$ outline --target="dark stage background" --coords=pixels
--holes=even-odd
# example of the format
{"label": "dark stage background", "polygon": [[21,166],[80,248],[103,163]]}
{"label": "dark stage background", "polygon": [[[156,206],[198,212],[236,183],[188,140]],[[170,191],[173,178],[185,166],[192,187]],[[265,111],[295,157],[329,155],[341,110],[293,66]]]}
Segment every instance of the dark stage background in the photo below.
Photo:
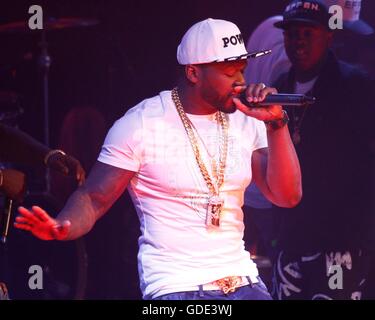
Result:
{"label": "dark stage background", "polygon": [[[90,0],[30,1],[19,0],[9,1],[1,0],[0,25],[29,18],[28,9],[31,4],[42,5],[45,20],[49,17],[59,18],[72,17],[98,19],[98,24],[89,27],[69,28],[47,32],[48,49],[52,60],[50,71],[50,130],[52,148],[63,146],[81,160],[88,170],[94,161],[105,133],[114,121],[142,99],[174,86],[177,64],[175,56],[177,46],[184,32],[194,23],[207,17],[227,19],[238,24],[246,40],[256,25],[269,16],[281,13],[288,1],[264,0],[260,1],[246,0],[217,1],[209,0],[169,1],[96,1]],[[136,258],[138,230],[138,221],[128,195],[124,194],[106,216],[98,222],[93,231],[81,240],[70,243],[43,243],[12,229],[7,250],[9,260],[8,271],[11,298],[35,299],[46,298],[62,299],[71,298],[102,299],[140,299]],[[24,113],[13,122],[23,130],[42,141],[44,128],[41,72],[38,66],[40,34],[36,32],[0,33],[0,91],[15,92]],[[27,167],[30,195],[27,200],[27,204],[37,203],[45,206],[55,213],[64,201],[70,186],[60,187],[61,177],[54,177],[54,198],[48,198],[38,195],[44,188],[44,173]],[[45,289],[41,291],[32,291],[27,287],[28,267],[32,264],[42,264],[48,276],[45,281]],[[362,17],[375,26],[375,1],[368,0],[363,2]]]}

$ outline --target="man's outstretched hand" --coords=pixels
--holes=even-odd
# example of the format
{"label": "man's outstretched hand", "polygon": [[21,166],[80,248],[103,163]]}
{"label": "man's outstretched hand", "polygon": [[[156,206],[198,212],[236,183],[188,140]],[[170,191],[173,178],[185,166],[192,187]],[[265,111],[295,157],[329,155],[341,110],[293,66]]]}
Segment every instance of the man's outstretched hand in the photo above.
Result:
{"label": "man's outstretched hand", "polygon": [[20,215],[16,217],[16,222],[13,224],[16,228],[24,230],[29,231],[35,236],[40,239],[45,240],[62,240],[66,239],[70,228],[71,224],[69,220],[65,220],[60,222],[52,218],[41,208],[37,206],[33,206],[31,210],[29,210],[23,207],[19,207],[18,210]]}

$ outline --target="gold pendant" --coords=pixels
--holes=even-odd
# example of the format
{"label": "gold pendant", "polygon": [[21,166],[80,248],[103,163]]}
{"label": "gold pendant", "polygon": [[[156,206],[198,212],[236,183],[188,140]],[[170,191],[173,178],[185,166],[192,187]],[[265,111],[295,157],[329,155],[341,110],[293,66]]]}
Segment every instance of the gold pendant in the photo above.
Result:
{"label": "gold pendant", "polygon": [[224,201],[217,195],[213,195],[215,196],[211,196],[208,200],[208,203],[206,221],[206,225],[208,226],[212,226],[219,227],[220,225],[220,215],[223,205]]}

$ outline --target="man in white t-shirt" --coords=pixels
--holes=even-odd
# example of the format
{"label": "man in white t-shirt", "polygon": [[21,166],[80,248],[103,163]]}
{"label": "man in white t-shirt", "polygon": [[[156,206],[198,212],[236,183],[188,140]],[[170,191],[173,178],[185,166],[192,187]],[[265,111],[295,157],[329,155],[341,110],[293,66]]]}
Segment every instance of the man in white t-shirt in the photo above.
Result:
{"label": "man in white t-shirt", "polygon": [[246,51],[240,31],[236,25],[224,20],[207,19],[192,26],[185,34],[177,50],[177,59],[182,69],[176,88],[140,102],[115,123],[108,133],[97,162],[83,187],[74,193],[56,219],[52,219],[40,207],[20,208],[15,227],[28,230],[43,240],[55,239],[62,240],[74,239],[87,233],[123,192],[127,186],[140,219],[141,229],[138,259],[140,284],[144,299],[271,299],[258,274],[257,269],[246,250],[242,239],[244,227],[242,210],[244,189],[253,178],[269,200],[282,207],[293,207],[301,200],[301,181],[299,163],[286,124],[289,118],[279,105],[265,108],[247,108],[238,98],[240,93],[245,90],[248,101],[259,102],[277,90],[261,84],[246,86],[243,75],[249,55]]}

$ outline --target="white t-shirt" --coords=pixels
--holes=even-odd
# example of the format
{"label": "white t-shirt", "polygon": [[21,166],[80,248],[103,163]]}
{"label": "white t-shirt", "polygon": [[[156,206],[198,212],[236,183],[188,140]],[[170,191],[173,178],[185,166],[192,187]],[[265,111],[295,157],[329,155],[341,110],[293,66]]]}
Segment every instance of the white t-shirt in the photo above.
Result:
{"label": "white t-shirt", "polygon": [[[228,276],[249,276],[253,282],[257,282],[258,271],[244,247],[243,236],[244,227],[242,207],[244,190],[251,180],[251,157],[254,150],[267,147],[266,129],[263,123],[238,111],[228,116],[229,131],[227,163],[223,185],[220,190],[220,195],[224,202],[219,228],[207,228],[205,223],[208,195],[208,189],[200,171],[185,130],[172,100],[170,91],[163,91],[157,96],[143,101],[131,109],[113,125],[106,138],[98,161],[120,168],[136,172],[129,186],[129,191],[140,220],[141,232],[139,243],[138,263],[141,289],[146,299],[173,292],[197,290],[198,286]],[[205,146],[213,157],[216,153],[217,125],[214,115],[188,115],[206,146],[199,145],[206,167],[210,167]]]}

